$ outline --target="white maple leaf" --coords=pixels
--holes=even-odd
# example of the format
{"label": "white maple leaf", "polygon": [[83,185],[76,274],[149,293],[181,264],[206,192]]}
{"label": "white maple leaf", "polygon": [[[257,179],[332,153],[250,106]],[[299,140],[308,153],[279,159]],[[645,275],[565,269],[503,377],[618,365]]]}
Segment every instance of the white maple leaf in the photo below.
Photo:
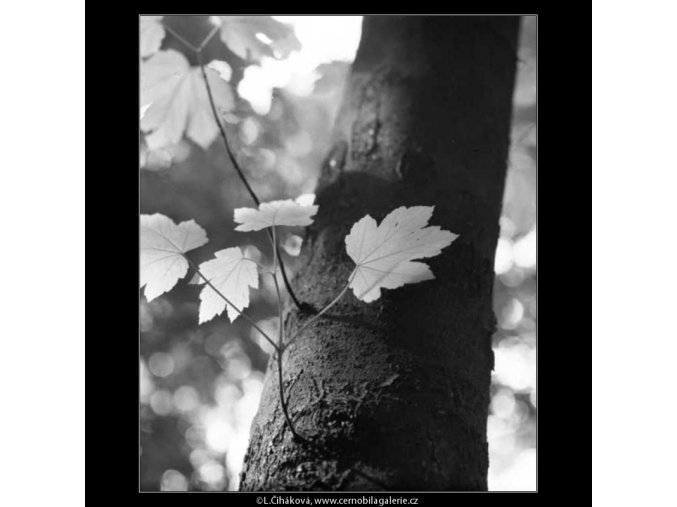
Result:
{"label": "white maple leaf", "polygon": [[[258,209],[254,208],[239,208],[234,210],[234,221],[239,224],[234,230],[243,232],[250,231],[258,231],[265,228],[275,226],[306,226],[312,224],[314,215],[318,212],[318,206],[310,204],[303,204],[290,199],[267,202],[261,204]],[[306,197],[303,201],[307,202]]]}
{"label": "white maple leaf", "polygon": [[[147,134],[146,141],[151,150],[175,144],[181,140],[184,134],[203,148],[207,148],[218,135],[218,126],[214,118],[203,77],[199,67],[191,67],[183,54],[174,50],[160,51],[141,64],[141,107],[148,106],[141,120],[141,130]],[[232,110],[234,106],[233,94],[228,83],[219,77],[218,73],[210,68],[205,68],[217,111],[222,112]]]}
{"label": "white maple leaf", "polygon": [[301,49],[301,45],[295,35],[291,26],[275,20],[268,16],[219,16],[222,22],[221,29],[221,39],[233,52],[245,60],[259,62],[263,57],[286,58],[292,51]]}
{"label": "white maple leaf", "polygon": [[393,289],[409,283],[415,283],[435,278],[427,264],[412,261],[416,259],[433,257],[439,254],[443,248],[449,246],[458,235],[435,226],[427,226],[435,206],[415,206],[410,208],[400,207],[387,214],[379,226],[371,216],[367,215],[354,224],[350,232],[345,239],[347,253],[356,265],[351,281],[350,287],[357,298],[365,302],[372,302],[380,297],[382,288]]}
{"label": "white maple leaf", "polygon": [[193,220],[185,221],[177,225],[169,218],[164,215],[157,213],[152,215],[141,215],[140,222],[140,286],[145,288],[144,292],[146,299],[150,301],[173,288],[179,280],[186,275],[188,268],[188,263],[182,254],[206,244],[208,240],[205,230]]}
{"label": "white maple leaf", "polygon": [[163,16],[140,16],[140,54],[143,59],[153,54],[158,51],[165,36],[165,30],[162,21]]}
{"label": "white maple leaf", "polygon": [[245,258],[240,248],[234,247],[215,252],[216,258],[200,264],[199,270],[214,288],[210,287],[201,276],[194,282],[206,285],[200,293],[199,324],[203,323],[222,313],[225,308],[229,319],[232,323],[239,316],[239,312],[225,301],[214,289],[215,288],[232,303],[240,312],[249,305],[249,287],[258,288],[258,273],[256,263],[249,259]]}

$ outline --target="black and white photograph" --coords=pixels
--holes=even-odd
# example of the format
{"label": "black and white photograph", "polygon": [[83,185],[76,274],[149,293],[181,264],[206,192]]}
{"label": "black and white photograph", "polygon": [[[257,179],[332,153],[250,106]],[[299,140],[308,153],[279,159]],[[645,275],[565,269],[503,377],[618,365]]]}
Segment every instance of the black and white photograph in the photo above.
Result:
{"label": "black and white photograph", "polygon": [[84,0],[7,3],[0,46],[4,71],[0,95],[2,181],[0,191],[2,289],[0,293],[0,506],[62,507],[184,501],[193,498],[258,505],[352,505],[371,506],[506,503],[627,507],[676,505],[675,302],[677,243],[675,232],[677,77],[675,61],[677,4],[652,0],[638,4],[593,0],[591,14],[570,4],[505,5],[440,13],[331,12],[343,4],[318,4],[306,14],[257,3],[253,13],[223,13],[208,4],[180,8],[148,4],[85,11]]}
{"label": "black and white photograph", "polygon": [[427,15],[306,16],[142,15],[139,20],[140,64],[140,491],[537,491],[537,15]]}

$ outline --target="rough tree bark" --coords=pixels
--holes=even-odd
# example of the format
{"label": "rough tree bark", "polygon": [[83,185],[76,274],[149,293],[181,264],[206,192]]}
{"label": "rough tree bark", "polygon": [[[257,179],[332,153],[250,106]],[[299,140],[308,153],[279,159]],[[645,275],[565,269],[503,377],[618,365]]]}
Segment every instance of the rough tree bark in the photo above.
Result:
{"label": "rough tree bark", "polygon": [[[307,261],[294,282],[301,299],[319,309],[329,303],[342,287],[354,266],[345,252],[344,238],[352,224],[367,213],[379,221],[390,211],[402,205],[436,205],[431,223],[460,234],[458,239],[429,263],[437,279],[388,291],[370,305],[359,301],[350,293],[291,346],[284,356],[284,387],[289,396],[289,411],[304,441],[295,439],[285,424],[279,403],[276,364],[271,360],[241,479],[241,490],[486,490],[488,462],[486,427],[493,356],[490,339],[495,326],[492,308],[493,265],[506,168],[519,20],[515,17],[366,17],[344,107],[337,122],[337,143],[325,166],[318,190],[319,215],[308,232],[303,252]],[[310,315],[290,310],[284,327],[292,334]]]}

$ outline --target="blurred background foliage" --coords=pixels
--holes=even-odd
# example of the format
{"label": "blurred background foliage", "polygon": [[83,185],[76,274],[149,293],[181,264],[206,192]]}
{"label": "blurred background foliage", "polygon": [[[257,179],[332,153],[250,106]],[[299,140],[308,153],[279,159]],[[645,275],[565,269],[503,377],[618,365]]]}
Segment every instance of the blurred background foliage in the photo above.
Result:
{"label": "blurred background foliage", "polygon": [[[187,278],[171,291],[149,303],[140,296],[140,485],[142,491],[172,490],[189,491],[237,490],[252,419],[257,409],[270,348],[241,318],[231,324],[222,316],[198,327],[198,286],[186,284]],[[215,59],[227,62],[231,70],[229,80],[235,99],[235,108],[224,116],[230,140],[241,166],[262,201],[296,196],[314,190],[322,162],[330,147],[330,134],[360,37],[361,17],[273,17],[292,26],[301,47],[279,59],[273,50],[253,63],[234,52],[217,36],[204,48],[205,63]],[[536,392],[536,17],[523,17],[509,166],[495,267],[494,307],[499,326],[493,340],[496,357],[488,430],[490,456],[489,487],[495,490],[535,490]],[[233,208],[253,205],[217,137],[206,150],[184,138],[178,144],[150,150],[142,133],[140,152],[140,213],[163,213],[177,222],[193,218],[206,229],[211,242],[191,254],[197,263],[208,260],[216,250],[234,246],[247,247],[247,255],[268,264],[273,260],[264,234],[233,232]],[[170,16],[140,30],[164,31],[155,37],[158,49],[181,51],[193,66],[196,58],[176,37],[160,28],[164,23],[196,46],[221,19],[202,16]],[[276,333],[276,298],[268,277],[264,277],[247,312],[265,330]],[[286,267],[294,273],[301,240],[293,231],[283,239]]]}

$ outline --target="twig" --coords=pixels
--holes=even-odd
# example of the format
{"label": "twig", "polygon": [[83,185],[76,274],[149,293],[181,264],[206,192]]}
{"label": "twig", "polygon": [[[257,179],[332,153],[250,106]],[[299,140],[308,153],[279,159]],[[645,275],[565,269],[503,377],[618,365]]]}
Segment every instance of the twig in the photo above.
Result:
{"label": "twig", "polygon": [[[258,207],[260,204],[260,200],[250,185],[236,159],[227,138],[225,130],[220,120],[215,104],[211,88],[206,73],[202,57],[202,51],[221,27],[215,26],[203,40],[198,48],[185,39],[170,26],[163,22],[164,27],[176,38],[196,54],[203,78],[205,83],[212,112],[225,146],[228,156],[240,179],[243,183],[252,199]],[[280,258],[280,268],[287,291],[297,308],[302,309],[302,304],[294,293],[283,262]],[[276,245],[276,254],[280,257],[280,252]],[[267,231],[269,236],[271,231]]]}
{"label": "twig", "polygon": [[283,383],[282,360],[284,336],[284,327],[282,301],[279,285],[277,278],[277,267],[278,259],[275,226],[271,228],[272,230],[271,241],[273,249],[273,271],[272,275],[276,291],[278,303],[279,323],[279,327],[277,353],[278,379],[280,400],[282,410],[286,421],[294,437],[299,437],[295,429],[288,412],[287,400],[285,400]]}
{"label": "twig", "polygon": [[[274,225],[271,230],[267,229],[268,236],[272,244],[274,261],[272,277],[273,276],[278,301],[279,325],[278,343],[277,344],[252,320],[243,313],[220,292],[199,270],[196,264],[184,255],[184,257],[206,283],[211,288],[228,304],[234,308],[242,317],[261,333],[264,337],[273,347],[277,357],[278,377],[280,401],[285,420],[295,438],[305,441],[308,441],[297,433],[289,416],[287,402],[284,395],[282,364],[282,354],[284,350],[284,329],[282,299],[279,284],[277,280],[277,267],[279,263],[281,273],[287,290],[295,305],[301,310],[302,306],[295,294],[288,279],[276,240]],[[202,51],[217,31],[219,27],[214,27],[197,48],[185,39],[168,25],[164,24],[167,30],[181,42],[196,54],[206,88],[212,113],[225,146],[228,156],[240,179],[245,186],[250,196],[257,206],[261,204],[258,197],[250,185],[237,161],[230,145],[223,125],[217,110],[202,57]],[[311,320],[318,317],[338,300],[338,298]],[[339,295],[339,299],[347,288]]]}
{"label": "twig", "polygon": [[[206,87],[213,116],[218,126],[220,134],[223,140],[228,156],[240,179],[243,183],[252,199],[258,207],[261,203],[260,200],[252,188],[245,176],[235,157],[226,135],[225,129],[222,124],[215,105],[212,92],[203,63],[202,57],[200,52],[198,52],[198,60]],[[280,256],[279,248],[275,245],[275,251],[279,259],[280,268],[286,288],[295,305],[301,309],[301,303],[297,298],[292,288],[289,280],[282,260]],[[267,230],[270,239],[271,231]]]}
{"label": "twig", "polygon": [[286,422],[293,436],[298,439],[306,440],[297,433],[292,422],[288,413],[288,409],[284,394],[283,380],[282,369],[282,355],[279,349],[276,353],[277,357],[278,380],[279,388],[279,394],[281,406]]}
{"label": "twig", "polygon": [[349,287],[356,272],[355,269],[351,274],[346,284],[336,298],[333,300],[319,312],[307,321],[295,334],[286,344],[282,344],[281,350],[286,350],[301,334],[308,327],[325,313],[334,305],[339,301],[346,292]]}
{"label": "twig", "polygon": [[215,34],[220,30],[220,26],[216,25],[218,26],[214,26],[207,36],[204,39],[197,49],[197,52],[200,53],[206,46],[210,41]]}
{"label": "twig", "polygon": [[278,345],[250,318],[239,309],[226,297],[202,274],[196,264],[184,254],[182,255],[196,272],[205,282],[212,289],[229,305],[236,310],[241,317],[242,317],[264,337],[272,346],[277,352],[279,349]]}
{"label": "twig", "polygon": [[283,263],[280,257],[280,252],[278,247],[276,245],[276,251],[279,259],[280,269],[286,289],[291,298],[295,305],[298,309],[303,310],[303,305],[298,299],[293,290],[291,286],[290,280],[289,280]]}
{"label": "twig", "polygon": [[174,36],[178,40],[191,50],[195,52],[199,52],[200,50],[184,38],[169,25],[163,22],[162,23],[166,30]]}
{"label": "twig", "polygon": [[207,90],[212,113],[216,121],[229,158],[238,175],[245,186],[249,194],[256,204],[257,206],[260,205],[260,201],[250,185],[236,160],[230,144],[229,144],[225,130],[220,120],[220,118],[214,102],[212,91],[207,76],[202,57],[201,52],[198,52],[198,61]]}

